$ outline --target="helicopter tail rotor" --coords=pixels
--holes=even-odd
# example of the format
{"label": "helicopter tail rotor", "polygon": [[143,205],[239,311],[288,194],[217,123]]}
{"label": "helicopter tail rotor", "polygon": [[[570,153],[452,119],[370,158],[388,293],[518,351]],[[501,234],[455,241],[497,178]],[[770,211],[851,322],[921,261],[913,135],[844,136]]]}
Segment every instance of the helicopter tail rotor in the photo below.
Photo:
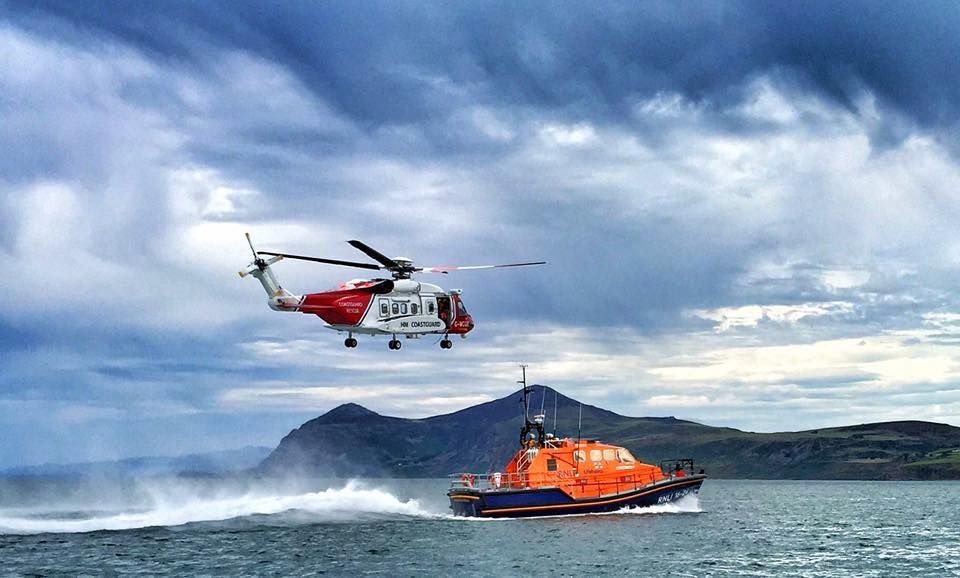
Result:
{"label": "helicopter tail rotor", "polygon": [[254,260],[244,269],[238,272],[241,278],[251,274],[258,270],[262,272],[266,271],[269,266],[284,258],[282,255],[276,255],[271,258],[266,260],[262,258],[254,246],[249,231],[245,235],[245,236],[254,258]]}
{"label": "helicopter tail rotor", "polygon": [[280,285],[270,266],[283,259],[283,255],[275,255],[268,259],[263,259],[254,247],[249,233],[245,233],[246,238],[255,259],[238,273],[242,279],[248,275],[255,277],[260,282],[268,296],[268,305],[274,310],[295,310],[299,305],[300,297],[292,294]]}
{"label": "helicopter tail rotor", "polygon": [[253,254],[255,260],[259,259],[257,252],[252,243],[251,237],[248,231],[245,234],[246,239],[251,250]]}

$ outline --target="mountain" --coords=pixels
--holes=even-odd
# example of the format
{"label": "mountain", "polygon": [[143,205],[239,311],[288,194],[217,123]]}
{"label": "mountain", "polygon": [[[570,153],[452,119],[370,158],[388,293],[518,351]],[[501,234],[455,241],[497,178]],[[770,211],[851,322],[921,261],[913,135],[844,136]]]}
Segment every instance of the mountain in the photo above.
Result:
{"label": "mountain", "polygon": [[[755,433],[729,428],[714,427],[670,417],[628,417],[594,406],[582,404],[582,437],[597,438],[629,448],[638,457],[652,463],[671,458],[691,457],[713,477],[772,479],[960,479],[960,428],[944,424],[916,421],[877,423],[796,432]],[[381,415],[355,404],[344,404],[290,432],[257,469],[264,474],[294,473],[327,476],[407,477],[436,477],[462,471],[499,471],[517,447],[521,421],[520,391],[506,397],[449,414],[422,419],[406,419]],[[558,435],[576,437],[580,403],[548,387],[533,386],[530,412],[545,407],[547,431],[556,430]]]}
{"label": "mountain", "polygon": [[128,476],[135,477],[188,474],[197,475],[221,474],[241,471],[254,467],[272,452],[270,448],[249,446],[237,449],[172,457],[140,457],[109,461],[62,464],[46,464],[17,467],[0,471],[0,476],[86,477],[95,476]]}

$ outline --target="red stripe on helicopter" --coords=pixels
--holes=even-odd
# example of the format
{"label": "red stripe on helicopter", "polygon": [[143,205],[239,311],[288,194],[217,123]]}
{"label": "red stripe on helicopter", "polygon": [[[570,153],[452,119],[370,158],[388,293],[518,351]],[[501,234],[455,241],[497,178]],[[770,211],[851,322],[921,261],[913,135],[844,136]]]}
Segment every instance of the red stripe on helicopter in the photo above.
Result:
{"label": "red stripe on helicopter", "polygon": [[360,289],[337,290],[305,295],[299,309],[302,313],[316,314],[327,323],[331,325],[356,325],[360,323],[369,306],[374,293],[368,288]]}

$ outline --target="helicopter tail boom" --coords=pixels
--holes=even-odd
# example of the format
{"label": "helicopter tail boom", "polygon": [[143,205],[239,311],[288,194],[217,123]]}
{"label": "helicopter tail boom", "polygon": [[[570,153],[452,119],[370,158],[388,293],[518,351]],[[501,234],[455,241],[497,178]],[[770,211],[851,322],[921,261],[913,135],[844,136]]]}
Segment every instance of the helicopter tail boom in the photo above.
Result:
{"label": "helicopter tail boom", "polygon": [[254,277],[260,282],[268,297],[268,305],[271,309],[279,311],[294,311],[298,310],[303,297],[292,294],[281,286],[270,266],[283,258],[282,256],[276,256],[266,260],[261,257],[253,246],[248,232],[247,239],[255,259],[244,269],[239,272],[241,278],[249,275]]}

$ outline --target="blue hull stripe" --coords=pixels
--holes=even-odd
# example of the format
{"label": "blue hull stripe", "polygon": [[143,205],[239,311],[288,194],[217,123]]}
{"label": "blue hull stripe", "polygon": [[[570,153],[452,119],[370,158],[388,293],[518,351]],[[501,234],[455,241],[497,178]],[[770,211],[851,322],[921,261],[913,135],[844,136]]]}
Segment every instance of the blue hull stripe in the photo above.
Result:
{"label": "blue hull stripe", "polygon": [[626,506],[646,506],[674,501],[691,492],[697,492],[706,476],[696,476],[688,479],[676,480],[616,496],[575,500],[564,492],[556,488],[537,490],[522,490],[511,492],[475,492],[455,490],[449,493],[452,508],[455,515],[496,517],[516,517],[616,511]]}

